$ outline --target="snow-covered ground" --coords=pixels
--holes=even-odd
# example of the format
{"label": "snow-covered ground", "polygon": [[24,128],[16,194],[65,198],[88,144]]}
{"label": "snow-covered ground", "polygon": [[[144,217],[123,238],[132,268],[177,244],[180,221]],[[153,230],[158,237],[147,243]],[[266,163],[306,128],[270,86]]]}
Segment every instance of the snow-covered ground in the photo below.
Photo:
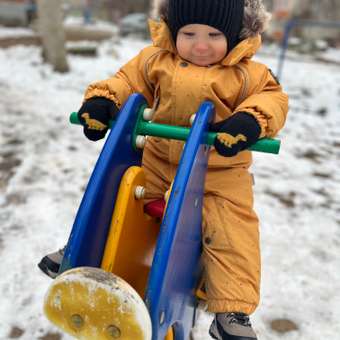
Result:
{"label": "snow-covered ground", "polygon": [[15,27],[11,27],[9,28],[4,26],[0,26],[0,38],[16,37],[21,36],[31,36],[35,34],[33,30],[28,28]]}
{"label": "snow-covered ground", "polygon": [[[85,186],[103,144],[86,141],[79,127],[68,124],[68,114],[79,107],[84,89],[90,82],[108,77],[123,63],[135,55],[145,42],[134,40],[124,40],[118,45],[107,42],[101,45],[99,57],[95,59],[73,56],[69,57],[71,72],[67,74],[55,74],[48,65],[42,64],[39,47],[16,47],[0,50],[0,260],[0,339],[69,339],[48,322],[42,312],[43,297],[51,280],[39,272],[36,264],[44,254],[65,244]],[[261,238],[263,261],[262,302],[252,319],[260,340],[305,340],[340,339],[340,170],[340,66],[304,61],[302,56],[300,61],[286,61],[282,84],[290,96],[290,112],[286,127],[281,133],[282,149],[279,156],[256,154],[253,170],[255,177],[256,208],[261,219]],[[194,336],[196,340],[210,339],[207,332],[211,319],[210,315],[201,312]],[[265,55],[256,57],[276,70],[278,58]]]}

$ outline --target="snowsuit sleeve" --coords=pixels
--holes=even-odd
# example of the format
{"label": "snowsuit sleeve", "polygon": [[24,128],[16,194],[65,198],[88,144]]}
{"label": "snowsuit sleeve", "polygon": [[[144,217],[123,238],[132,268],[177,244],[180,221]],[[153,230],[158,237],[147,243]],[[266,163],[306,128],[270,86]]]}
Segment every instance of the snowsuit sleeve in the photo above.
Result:
{"label": "snowsuit sleeve", "polygon": [[136,93],[142,94],[146,99],[149,105],[152,106],[153,98],[153,86],[147,75],[147,67],[148,61],[159,49],[152,47],[146,47],[135,57],[126,64],[111,78],[90,84],[85,93],[85,101],[93,97],[104,97],[113,101],[120,108],[131,94]]}
{"label": "snowsuit sleeve", "polygon": [[287,94],[283,92],[280,84],[265,65],[258,63],[251,63],[249,70],[249,95],[235,110],[235,112],[244,111],[254,115],[261,127],[261,137],[274,137],[284,125],[288,110],[288,98]]}

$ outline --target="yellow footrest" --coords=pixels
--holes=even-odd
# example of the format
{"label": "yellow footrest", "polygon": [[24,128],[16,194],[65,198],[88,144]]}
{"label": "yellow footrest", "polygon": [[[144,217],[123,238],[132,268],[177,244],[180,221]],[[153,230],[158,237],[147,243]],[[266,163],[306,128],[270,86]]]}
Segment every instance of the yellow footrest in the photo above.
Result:
{"label": "yellow footrest", "polygon": [[152,331],[151,320],[147,309],[143,301],[137,292],[127,283],[122,279],[111,273],[106,272],[99,268],[85,267],[80,267],[65,272],[61,275],[57,277],[50,287],[46,295],[44,305],[44,311],[49,320],[66,332],[79,339],[98,340],[118,339],[123,340],[150,340]]}

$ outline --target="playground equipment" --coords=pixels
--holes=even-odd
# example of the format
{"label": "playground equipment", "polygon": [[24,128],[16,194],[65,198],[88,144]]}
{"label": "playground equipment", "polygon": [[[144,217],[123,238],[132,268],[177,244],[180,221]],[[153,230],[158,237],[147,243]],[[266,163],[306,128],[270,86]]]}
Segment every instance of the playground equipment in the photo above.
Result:
{"label": "playground equipment", "polygon": [[[205,176],[210,146],[217,134],[208,132],[208,126],[214,115],[213,103],[203,102],[196,114],[191,129],[161,125],[148,122],[151,118],[144,98],[136,93],[127,100],[111,130],[91,176],[75,220],[68,242],[59,275],[50,287],[46,295],[44,309],[48,318],[64,331],[80,339],[163,340],[183,340],[188,339],[194,320],[197,303],[196,290],[200,275],[201,235],[201,217]],[[141,164],[144,139],[143,134],[182,140],[186,142],[173,184],[165,199],[144,205],[145,178]],[[278,154],[279,141],[266,139],[259,142],[251,149]],[[78,122],[73,114],[71,121]]]}
{"label": "playground equipment", "polygon": [[276,74],[278,79],[281,79],[282,75],[285,58],[288,47],[288,43],[291,31],[296,27],[308,27],[306,26],[312,27],[335,28],[340,28],[340,21],[321,21],[311,20],[297,19],[293,19],[288,21],[285,25],[283,37],[281,45],[281,49],[279,57],[277,73]]}

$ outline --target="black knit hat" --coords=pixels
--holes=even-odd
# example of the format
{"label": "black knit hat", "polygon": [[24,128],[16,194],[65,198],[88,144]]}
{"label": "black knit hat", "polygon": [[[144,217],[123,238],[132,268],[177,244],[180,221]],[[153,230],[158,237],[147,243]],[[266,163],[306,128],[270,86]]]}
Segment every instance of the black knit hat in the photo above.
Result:
{"label": "black knit hat", "polygon": [[205,24],[213,27],[224,33],[228,42],[228,51],[232,50],[238,43],[240,41],[239,36],[242,26],[244,10],[244,0],[169,0],[168,17],[168,24],[173,38],[176,43],[177,34],[180,28],[189,24]]}

